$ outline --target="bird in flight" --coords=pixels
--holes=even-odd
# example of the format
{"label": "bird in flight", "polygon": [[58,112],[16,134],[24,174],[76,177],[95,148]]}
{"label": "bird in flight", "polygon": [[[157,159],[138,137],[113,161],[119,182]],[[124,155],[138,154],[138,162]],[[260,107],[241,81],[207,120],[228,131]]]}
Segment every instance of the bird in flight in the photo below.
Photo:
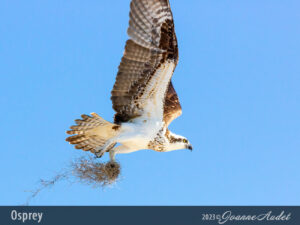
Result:
{"label": "bird in flight", "polygon": [[77,125],[71,126],[71,130],[67,131],[70,136],[65,140],[74,145],[76,149],[80,149],[94,153],[97,157],[101,157],[104,153],[109,152],[111,161],[115,161],[115,154],[129,153],[144,149],[150,149],[159,152],[167,152],[182,149],[187,149],[192,150],[192,146],[187,138],[173,133],[168,129],[169,124],[182,113],[181,106],[178,97],[171,80],[173,73],[178,62],[178,48],[172,12],[170,6],[169,0],[132,0],[130,6],[130,16],[129,27],[127,31],[130,38],[126,43],[124,54],[121,61],[114,86],[111,92],[111,99],[113,104],[113,108],[116,112],[114,119],[114,123],[110,123],[95,113],[91,113],[91,116],[87,115],[82,115],[82,119],[75,120]]}

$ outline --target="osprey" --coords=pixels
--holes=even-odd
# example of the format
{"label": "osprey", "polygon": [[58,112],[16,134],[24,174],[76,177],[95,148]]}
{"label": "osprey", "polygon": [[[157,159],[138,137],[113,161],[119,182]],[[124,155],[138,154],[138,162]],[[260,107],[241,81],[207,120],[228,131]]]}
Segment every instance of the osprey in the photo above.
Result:
{"label": "osprey", "polygon": [[144,149],[151,149],[160,152],[165,152],[182,149],[187,149],[192,150],[192,146],[189,141],[185,137],[172,133],[168,128],[169,124],[182,113],[181,107],[178,97],[171,80],[173,73],[178,62],[178,48],[173,19],[169,1],[167,0],[132,0],[130,6],[130,16],[129,27],[127,32],[130,38],[126,43],[125,50],[111,95],[111,99],[113,104],[113,108],[116,112],[113,123],[108,122],[95,113],[91,113],[91,116],[86,115],[82,115],[82,119],[75,120],[77,126],[71,126],[71,130],[67,131],[70,136],[66,139],[70,144],[74,144],[76,149],[80,149],[94,153],[100,158],[105,152],[109,152],[110,158],[113,162],[115,159],[115,155],[121,153],[129,153]]}

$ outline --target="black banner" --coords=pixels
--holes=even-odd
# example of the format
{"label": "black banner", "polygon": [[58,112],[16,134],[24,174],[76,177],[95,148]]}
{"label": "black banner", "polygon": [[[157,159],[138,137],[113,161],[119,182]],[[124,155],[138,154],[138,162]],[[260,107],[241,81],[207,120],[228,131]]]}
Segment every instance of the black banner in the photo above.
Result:
{"label": "black banner", "polygon": [[212,207],[191,207],[187,206],[149,207],[100,207],[77,207],[73,206],[65,207],[62,206],[56,207],[39,206],[35,207],[11,206],[7,207],[3,206],[0,209],[0,224],[6,225],[11,224],[34,224],[57,225],[61,224],[84,225],[122,225],[126,224],[135,225],[176,225],[221,224],[231,224],[246,225],[250,224],[254,225],[258,224],[281,225],[283,224],[300,225],[300,207],[244,207],[240,206]]}

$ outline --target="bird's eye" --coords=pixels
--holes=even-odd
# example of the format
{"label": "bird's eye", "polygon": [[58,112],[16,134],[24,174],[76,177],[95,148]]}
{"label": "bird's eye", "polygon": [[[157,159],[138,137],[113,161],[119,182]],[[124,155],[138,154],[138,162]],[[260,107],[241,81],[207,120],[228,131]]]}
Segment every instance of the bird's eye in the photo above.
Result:
{"label": "bird's eye", "polygon": [[185,139],[182,141],[185,143],[187,143],[187,140]]}

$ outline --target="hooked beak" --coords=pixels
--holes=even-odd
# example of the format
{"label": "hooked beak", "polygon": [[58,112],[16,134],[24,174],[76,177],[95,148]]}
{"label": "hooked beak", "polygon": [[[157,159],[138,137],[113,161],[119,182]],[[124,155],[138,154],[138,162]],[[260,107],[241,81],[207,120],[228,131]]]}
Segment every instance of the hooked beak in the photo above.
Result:
{"label": "hooked beak", "polygon": [[187,148],[187,150],[188,148],[191,152],[193,149],[192,145],[188,145]]}

